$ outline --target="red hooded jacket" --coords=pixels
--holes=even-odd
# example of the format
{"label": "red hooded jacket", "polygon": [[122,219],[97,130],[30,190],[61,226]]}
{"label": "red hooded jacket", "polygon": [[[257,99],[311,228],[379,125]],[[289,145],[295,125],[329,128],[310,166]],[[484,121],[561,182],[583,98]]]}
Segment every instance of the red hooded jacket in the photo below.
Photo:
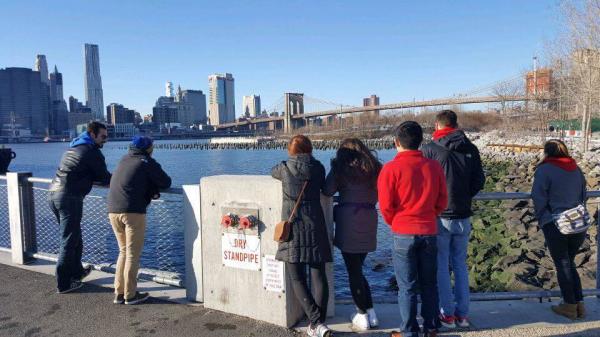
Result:
{"label": "red hooded jacket", "polygon": [[437,161],[424,158],[421,151],[410,150],[398,153],[394,159],[384,165],[378,179],[378,199],[381,212],[386,223],[391,226],[393,232],[400,234],[415,235],[437,235],[437,224],[436,219],[447,207],[448,197],[445,178],[442,168]]}

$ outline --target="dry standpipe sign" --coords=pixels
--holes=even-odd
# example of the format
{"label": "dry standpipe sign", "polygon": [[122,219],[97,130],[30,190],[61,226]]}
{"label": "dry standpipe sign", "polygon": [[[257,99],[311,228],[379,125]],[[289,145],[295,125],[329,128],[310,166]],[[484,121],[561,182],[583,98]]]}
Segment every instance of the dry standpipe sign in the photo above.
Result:
{"label": "dry standpipe sign", "polygon": [[225,232],[222,236],[222,262],[224,266],[241,269],[260,271],[261,267],[260,240],[260,236],[256,235],[247,235],[243,233],[229,233]]}

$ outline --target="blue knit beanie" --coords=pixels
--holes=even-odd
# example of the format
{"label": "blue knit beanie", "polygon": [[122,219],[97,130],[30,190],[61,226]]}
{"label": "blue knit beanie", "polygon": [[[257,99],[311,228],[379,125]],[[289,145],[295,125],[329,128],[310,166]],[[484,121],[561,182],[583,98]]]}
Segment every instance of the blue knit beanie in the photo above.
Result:
{"label": "blue knit beanie", "polygon": [[150,138],[145,136],[141,136],[137,135],[139,136],[135,136],[132,140],[131,146],[141,150],[146,150],[152,146],[154,141]]}

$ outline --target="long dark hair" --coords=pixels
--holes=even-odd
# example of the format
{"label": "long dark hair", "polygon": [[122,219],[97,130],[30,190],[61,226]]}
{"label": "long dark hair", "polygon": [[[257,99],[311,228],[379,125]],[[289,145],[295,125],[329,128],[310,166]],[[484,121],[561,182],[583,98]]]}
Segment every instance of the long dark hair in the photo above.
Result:
{"label": "long dark hair", "polygon": [[536,168],[545,162],[546,159],[551,158],[566,158],[570,157],[568,148],[564,142],[558,139],[552,139],[547,141],[544,145],[544,155],[540,162],[537,164]]}
{"label": "long dark hair", "polygon": [[336,175],[337,184],[342,186],[346,184],[350,181],[367,182],[372,186],[376,186],[378,176],[382,166],[374,151],[369,150],[363,142],[356,138],[350,138],[343,140],[336,154],[336,156],[332,161],[331,166]]}

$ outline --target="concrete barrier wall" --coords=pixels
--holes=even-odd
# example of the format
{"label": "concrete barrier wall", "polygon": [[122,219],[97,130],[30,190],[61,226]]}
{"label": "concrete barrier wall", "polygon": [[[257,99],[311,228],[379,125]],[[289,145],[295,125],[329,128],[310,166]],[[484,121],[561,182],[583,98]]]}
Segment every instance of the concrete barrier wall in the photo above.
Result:
{"label": "concrete barrier wall", "polygon": [[185,280],[186,296],[188,300],[200,302],[204,302],[202,276],[203,272],[202,257],[202,243],[200,201],[200,189],[199,185],[182,185],[184,193],[183,209],[184,229],[185,261]]}
{"label": "concrete barrier wall", "polygon": [[[201,223],[204,301],[205,307],[256,319],[287,327],[293,326],[304,315],[293,293],[289,278],[279,262],[264,259],[274,256],[277,250],[278,243],[273,240],[274,225],[281,220],[282,191],[281,182],[267,176],[213,176],[204,178],[200,182],[201,206]],[[260,221],[257,229],[241,231],[238,236],[236,228],[224,230],[220,223],[222,215],[227,212],[238,213],[238,215],[253,214],[257,215]],[[254,253],[260,256],[260,264],[253,263],[257,258],[247,259],[235,252],[236,245],[243,247],[248,256]],[[331,198],[324,198],[326,218],[331,230],[332,222]],[[330,304],[334,299],[332,266],[329,266],[331,289]],[[278,291],[279,284],[284,288]]]}

